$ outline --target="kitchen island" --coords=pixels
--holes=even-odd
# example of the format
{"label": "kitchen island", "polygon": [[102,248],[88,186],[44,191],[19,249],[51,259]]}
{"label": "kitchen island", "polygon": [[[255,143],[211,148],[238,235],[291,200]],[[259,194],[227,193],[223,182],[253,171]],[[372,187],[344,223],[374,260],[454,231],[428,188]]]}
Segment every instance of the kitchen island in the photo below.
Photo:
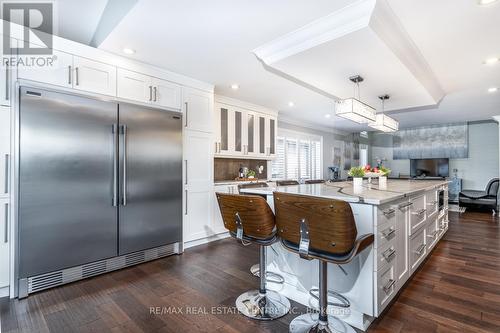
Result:
{"label": "kitchen island", "polygon": [[[348,299],[351,305],[349,309],[329,308],[329,312],[358,329],[366,330],[373,320],[378,317],[423,261],[448,229],[448,180],[388,180],[386,186],[364,183],[362,187],[354,188],[352,182],[344,182],[278,187],[243,189],[242,193],[267,195],[269,204],[273,207],[273,192],[275,191],[348,201],[354,214],[358,235],[373,233],[375,237],[374,244],[359,255],[349,264],[340,266],[328,264],[328,284],[329,290],[339,293]],[[318,288],[318,263],[314,260],[308,261],[287,250],[279,242],[267,248],[268,270],[284,276],[285,284],[268,283],[268,287],[283,294],[293,300],[313,308],[317,308],[317,300],[308,293],[313,288]]]}

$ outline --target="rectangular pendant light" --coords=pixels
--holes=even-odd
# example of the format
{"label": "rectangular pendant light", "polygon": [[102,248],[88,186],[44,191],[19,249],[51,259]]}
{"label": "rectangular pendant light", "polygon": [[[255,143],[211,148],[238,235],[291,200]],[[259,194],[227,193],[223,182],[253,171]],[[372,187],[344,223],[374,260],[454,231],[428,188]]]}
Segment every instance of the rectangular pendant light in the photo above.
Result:
{"label": "rectangular pendant light", "polygon": [[377,130],[384,132],[393,132],[398,131],[399,127],[399,122],[392,118],[384,114],[376,114],[376,120],[373,122],[367,125]]}
{"label": "rectangular pendant light", "polygon": [[354,98],[349,98],[336,102],[336,115],[353,121],[361,124],[368,123],[376,121],[376,110],[370,106]]}

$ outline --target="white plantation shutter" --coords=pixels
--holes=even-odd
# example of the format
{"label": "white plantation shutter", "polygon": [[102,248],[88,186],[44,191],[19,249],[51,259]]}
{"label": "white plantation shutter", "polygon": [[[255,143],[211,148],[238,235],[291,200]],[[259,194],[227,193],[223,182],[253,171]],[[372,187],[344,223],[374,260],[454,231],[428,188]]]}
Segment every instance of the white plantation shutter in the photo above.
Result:
{"label": "white plantation shutter", "polygon": [[276,158],[273,160],[272,165],[272,178],[275,179],[282,179],[286,178],[285,175],[285,138],[281,137],[277,137],[276,142]]}
{"label": "white plantation shutter", "polygon": [[286,166],[285,171],[286,169],[285,179],[298,179],[299,171],[298,148],[298,144],[297,139],[290,138],[286,137],[286,148],[285,152],[286,162]]}
{"label": "white plantation shutter", "polygon": [[322,179],[322,144],[321,137],[313,136],[297,132],[280,131],[284,134],[277,137],[276,156],[272,163],[272,179],[290,179],[295,180]]}

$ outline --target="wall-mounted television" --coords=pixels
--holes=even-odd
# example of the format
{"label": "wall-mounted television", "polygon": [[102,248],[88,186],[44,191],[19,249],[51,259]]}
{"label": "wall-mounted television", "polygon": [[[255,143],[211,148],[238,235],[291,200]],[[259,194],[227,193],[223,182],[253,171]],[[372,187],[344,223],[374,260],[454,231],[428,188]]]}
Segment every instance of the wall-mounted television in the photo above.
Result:
{"label": "wall-mounted television", "polygon": [[442,178],[449,177],[449,159],[445,158],[438,158],[436,159],[411,159],[411,170],[410,174],[412,178],[423,178],[430,177],[435,178],[437,177]]}

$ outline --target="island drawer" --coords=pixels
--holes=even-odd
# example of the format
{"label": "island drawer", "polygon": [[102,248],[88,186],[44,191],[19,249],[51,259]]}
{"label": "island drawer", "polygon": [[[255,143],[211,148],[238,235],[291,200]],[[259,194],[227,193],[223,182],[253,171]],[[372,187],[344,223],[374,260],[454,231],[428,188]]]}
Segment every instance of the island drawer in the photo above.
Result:
{"label": "island drawer", "polygon": [[377,233],[375,239],[374,247],[379,248],[384,246],[389,242],[394,239],[395,239],[396,231],[396,219],[392,219],[386,223],[377,225],[376,229]]}
{"label": "island drawer", "polygon": [[425,196],[423,195],[412,199],[413,204],[410,208],[410,235],[413,235],[418,229],[422,227],[426,219],[426,213],[427,209],[425,207]]}
{"label": "island drawer", "polygon": [[427,253],[426,241],[426,237],[425,228],[421,229],[421,230],[411,237],[410,242],[409,252],[410,264],[410,270],[412,274],[418,267],[425,257]]}
{"label": "island drawer", "polygon": [[391,264],[378,271],[377,276],[377,306],[378,304],[377,314],[380,314],[383,310],[389,303],[397,291],[396,288],[396,276],[394,266],[395,265]]}
{"label": "island drawer", "polygon": [[425,232],[426,233],[427,249],[429,251],[434,247],[437,242],[439,238],[439,232],[438,222],[436,218],[432,218],[432,219],[428,221]]}
{"label": "island drawer", "polygon": [[377,225],[383,225],[387,223],[395,223],[396,216],[396,212],[397,206],[388,205],[386,206],[381,206],[377,208]]}
{"label": "island drawer", "polygon": [[435,189],[426,193],[426,202],[427,216],[429,216],[435,214],[438,210],[439,203],[438,198],[438,193]]}
{"label": "island drawer", "polygon": [[377,261],[376,259],[374,270],[377,271],[384,269],[387,265],[395,263],[397,254],[396,249],[396,245],[395,241],[390,241],[386,243],[385,244],[385,245],[380,247],[376,250],[377,256]]}

